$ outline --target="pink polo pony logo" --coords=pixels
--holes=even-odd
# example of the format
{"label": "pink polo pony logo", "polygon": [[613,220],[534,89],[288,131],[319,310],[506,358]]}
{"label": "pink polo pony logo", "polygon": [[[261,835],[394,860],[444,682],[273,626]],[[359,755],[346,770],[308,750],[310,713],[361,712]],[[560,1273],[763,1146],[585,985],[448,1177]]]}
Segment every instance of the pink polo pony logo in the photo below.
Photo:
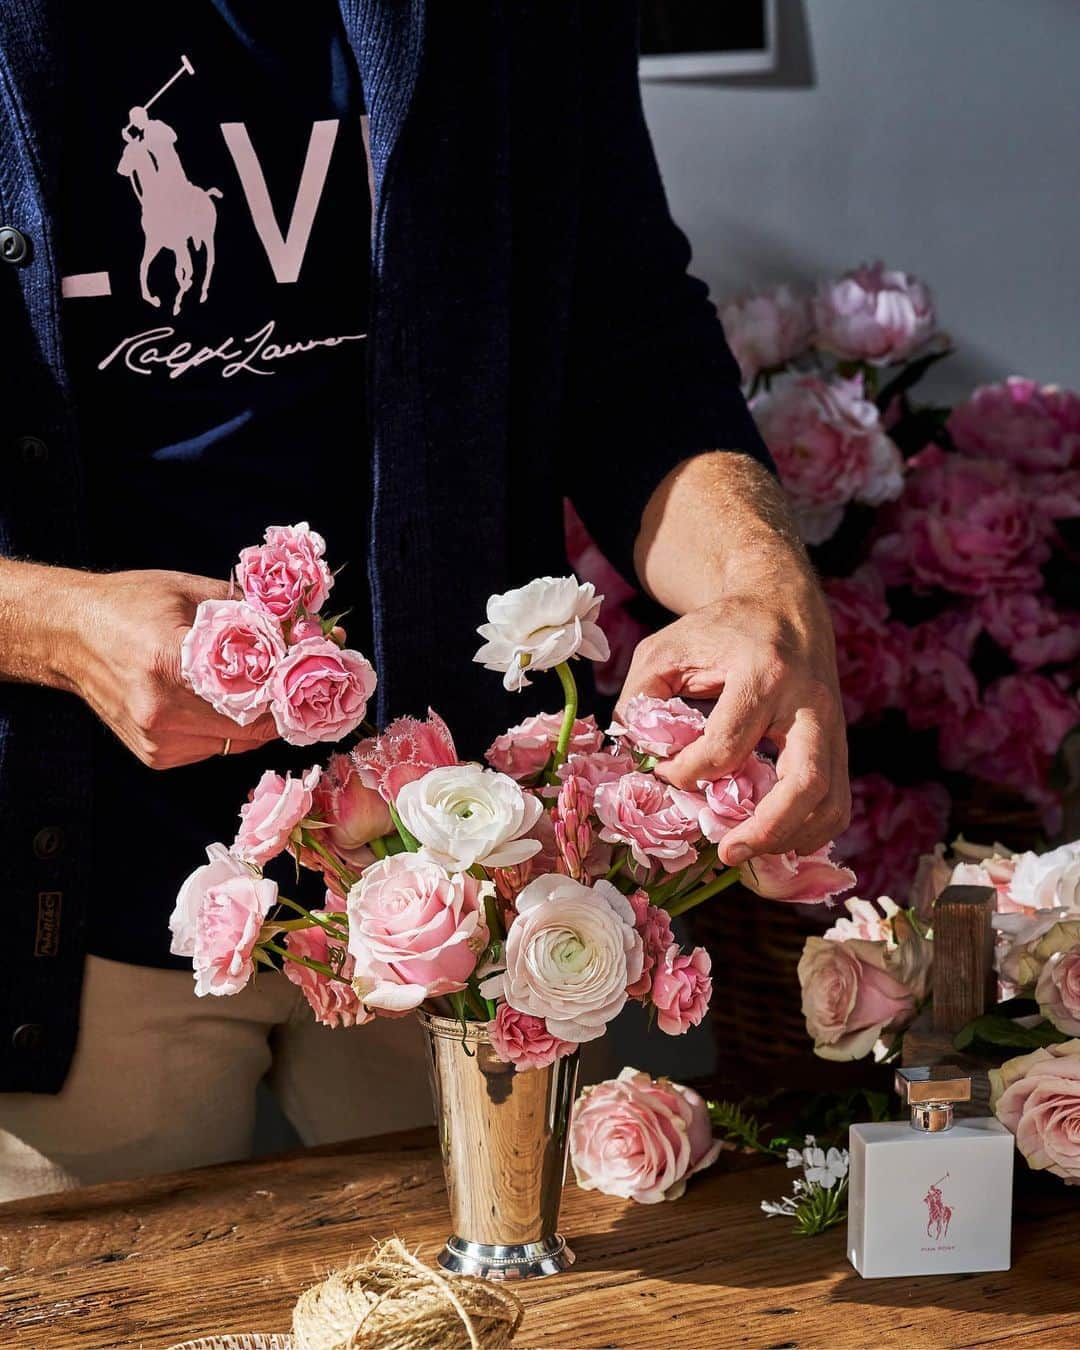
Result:
{"label": "pink polo pony logo", "polygon": [[936,1183],[930,1185],[928,1192],[924,1199],[928,1211],[927,1236],[937,1242],[943,1242],[947,1236],[953,1212],[949,1206],[944,1203],[941,1185],[949,1176],[948,1172]]}

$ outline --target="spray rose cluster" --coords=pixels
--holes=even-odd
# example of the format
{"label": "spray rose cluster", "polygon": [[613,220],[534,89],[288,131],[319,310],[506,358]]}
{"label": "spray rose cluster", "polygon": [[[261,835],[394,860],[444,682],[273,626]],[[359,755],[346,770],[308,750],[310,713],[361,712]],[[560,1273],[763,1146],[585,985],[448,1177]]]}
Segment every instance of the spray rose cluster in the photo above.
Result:
{"label": "spray rose cluster", "polygon": [[[607,734],[579,711],[572,661],[606,661],[610,653],[597,617],[604,597],[574,576],[540,579],[490,600],[476,661],[501,674],[508,689],[519,689],[548,669],[559,675],[564,707],[520,721],[494,740],[483,763],[463,761],[450,730],[438,715],[404,717],[300,774],[265,772],[242,808],[234,841],[210,845],[207,861],[183,885],[172,918],[173,952],[192,958],[198,994],[235,995],[261,968],[283,967],[323,1024],[349,1026],[418,1009],[485,1023],[494,1051],[520,1071],[541,1067],[601,1036],[630,999],[645,1005],[662,1033],[680,1035],[705,1018],[713,988],[708,952],[680,947],[671,920],[740,881],[763,897],[821,903],[853,883],[826,847],[811,857],[760,857],[731,869],[718,860],[717,843],[753,811],[778,780],[772,761],[756,754],[738,773],[679,792],[652,773],[655,766],[704,734],[703,714],[679,699],[633,698]],[[281,666],[319,646],[348,657],[330,637],[303,637],[331,587],[320,538],[305,527],[267,532],[265,545],[244,551],[237,573],[245,598],[231,602],[234,624],[250,623],[265,644],[266,660],[233,660],[233,643],[219,645],[235,666],[276,687]],[[322,876],[326,900],[316,909],[285,895],[266,869],[282,855]],[[209,692],[224,661],[205,658],[213,612],[199,615],[186,643],[192,684]],[[340,738],[344,719],[329,714],[306,721],[303,744]],[[324,711],[345,704],[345,691],[331,687],[311,703]],[[372,673],[344,721],[352,722],[375,682]],[[665,1192],[687,1171],[681,1153],[677,1169],[663,1178]]]}

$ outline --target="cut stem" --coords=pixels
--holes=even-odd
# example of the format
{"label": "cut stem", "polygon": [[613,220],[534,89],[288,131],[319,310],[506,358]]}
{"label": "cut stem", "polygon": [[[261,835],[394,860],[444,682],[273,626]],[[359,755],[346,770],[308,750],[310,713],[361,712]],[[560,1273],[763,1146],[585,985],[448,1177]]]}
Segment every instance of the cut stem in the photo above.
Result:
{"label": "cut stem", "polygon": [[567,662],[561,662],[555,668],[563,688],[564,698],[564,714],[561,728],[552,759],[552,773],[565,761],[578,709],[578,693],[573,674]]}
{"label": "cut stem", "polygon": [[418,852],[420,847],[419,842],[408,830],[403,823],[393,803],[389,803],[390,814],[398,834],[406,851],[413,853]]}
{"label": "cut stem", "polygon": [[671,901],[664,907],[670,917],[677,917],[725,890],[739,880],[740,873],[738,868],[728,868],[710,883]]}
{"label": "cut stem", "polygon": [[259,945],[265,950],[273,952],[285,959],[317,972],[330,979],[336,980],[351,986],[351,980],[342,976],[325,963],[291,953],[284,947],[270,941],[266,941]]}

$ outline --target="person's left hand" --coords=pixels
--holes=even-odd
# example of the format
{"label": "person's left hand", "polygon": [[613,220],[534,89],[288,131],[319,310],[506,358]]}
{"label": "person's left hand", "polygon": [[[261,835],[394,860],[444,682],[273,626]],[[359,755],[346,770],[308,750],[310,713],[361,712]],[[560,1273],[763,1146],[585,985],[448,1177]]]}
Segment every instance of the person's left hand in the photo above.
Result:
{"label": "person's left hand", "polygon": [[814,578],[794,561],[741,578],[738,590],[686,615],[639,643],[619,699],[619,712],[633,694],[717,700],[701,738],[655,769],[657,776],[685,790],[738,769],[764,737],[778,746],[778,783],[761,802],[752,818],[732,829],[720,844],[720,858],[731,866],[753,856],[793,851],[808,855],[845,830],[851,815],[845,725],[837,677],[833,632],[826,602]]}

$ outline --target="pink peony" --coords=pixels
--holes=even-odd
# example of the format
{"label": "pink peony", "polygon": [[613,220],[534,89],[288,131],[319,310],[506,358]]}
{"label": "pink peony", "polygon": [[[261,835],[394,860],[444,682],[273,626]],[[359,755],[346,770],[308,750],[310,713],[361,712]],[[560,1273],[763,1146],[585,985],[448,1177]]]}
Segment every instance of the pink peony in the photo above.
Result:
{"label": "pink peony", "polygon": [[883,517],[887,531],[873,545],[872,556],[887,585],[912,585],[917,591],[940,587],[957,594],[979,596],[994,590],[1036,590],[1042,587],[1040,568],[1050,555],[1045,530],[1017,473],[1009,464],[970,460],[930,445],[908,462],[909,477],[902,500]]}
{"label": "pink peony", "polygon": [[825,587],[836,639],[838,669],[846,721],[852,724],[899,704],[907,675],[909,652],[909,631],[903,624],[890,620],[884,585],[874,569],[866,566],[850,578],[827,580]]}
{"label": "pink peony", "polygon": [[812,324],[809,300],[786,285],[780,285],[767,292],[743,296],[729,302],[719,311],[727,342],[739,364],[743,380],[749,382],[760,372],[775,370],[806,351],[811,342]]}
{"label": "pink peony", "polygon": [[328,639],[307,639],[294,645],[275,669],[271,685],[272,697],[271,708],[279,734],[290,744],[304,746],[323,741],[336,741],[353,731],[365,717],[369,700],[376,687],[376,674],[367,659],[357,652],[340,648]]}
{"label": "pink peony", "polygon": [[198,605],[192,627],[185,636],[181,648],[181,670],[184,678],[196,694],[210,703],[217,712],[244,726],[256,720],[266,709],[271,697],[271,678],[286,652],[285,640],[276,620],[240,600],[205,600]]}
{"label": "pink peony", "polygon": [[[520,781],[532,778],[543,770],[556,746],[563,720],[562,714],[541,712],[510,728],[496,739],[485,753],[485,758],[491,767]],[[575,720],[567,753],[592,753],[601,750],[603,738],[593,716]]]}
{"label": "pink peony", "polygon": [[929,852],[946,833],[950,804],[946,790],[934,782],[912,787],[902,787],[875,773],[855,778],[852,783],[852,817],[850,826],[837,840],[837,849],[856,869],[859,891],[864,895],[907,895],[914,880],[920,856]]}
{"label": "pink peony", "polygon": [[[284,975],[301,990],[318,1023],[331,1028],[357,1026],[372,1020],[373,1014],[367,1010],[350,984],[342,981],[352,979],[355,961],[346,951],[340,965],[336,967],[343,979],[332,979],[317,971],[293,961],[285,960],[282,967]],[[284,937],[285,947],[290,953],[334,967],[331,948],[344,952],[342,945],[334,942],[322,927],[315,926],[288,932]],[[314,914],[320,917],[332,917],[330,910],[314,910]],[[344,921],[344,916],[339,913],[335,916]]]}
{"label": "pink peony", "polygon": [[933,299],[926,285],[910,274],[886,269],[882,261],[852,270],[838,279],[820,282],[813,304],[816,344],[842,359],[879,365],[904,361],[920,348],[934,332],[935,318]]}
{"label": "pink peony", "polygon": [[649,633],[647,627],[631,613],[628,606],[639,594],[609,562],[590,535],[569,499],[564,499],[564,521],[567,557],[575,574],[593,585],[597,593],[604,595],[604,602],[597,621],[608,642],[609,654],[607,660],[595,665],[595,679],[597,690],[603,695],[616,695],[621,688],[637,645]]}
{"label": "pink peony", "polygon": [[208,862],[197,868],[184,882],[179,892],[169,925],[172,936],[170,950],[173,955],[187,957],[194,956],[198,916],[206,900],[207,893],[211,888],[233,878],[250,878],[253,874],[252,869],[238,859],[222,843],[214,843],[206,848]]}
{"label": "pink peony", "polygon": [[947,611],[912,629],[910,633],[908,680],[903,699],[907,720],[913,729],[922,730],[942,726],[953,720],[967,716],[978,703],[979,687],[971,667],[974,645],[981,629],[980,619],[973,611],[956,609]]}
{"label": "pink peony", "polygon": [[991,1107],[1000,1122],[1015,1135],[1017,1145],[1030,1167],[1037,1170],[1044,1169],[1072,1184],[1080,1184],[1080,1040],[1073,1039],[1063,1044],[1055,1044],[1009,1060],[998,1069],[990,1069]]}
{"label": "pink peony", "polygon": [[241,551],[236,569],[236,578],[246,599],[251,605],[284,623],[294,619],[301,610],[310,614],[318,611],[325,601],[333,584],[333,577],[323,559],[326,543],[319,534],[311,530],[306,521],[293,526],[271,526],[265,532],[263,545],[247,547]]}
{"label": "pink peony", "polygon": [[667,872],[679,871],[694,861],[697,855],[692,843],[701,837],[697,821],[682,812],[669,788],[651,775],[634,771],[596,788],[594,810],[603,826],[598,837],[606,842],[628,845],[635,861],[646,869],[658,861]]}
{"label": "pink peony", "polygon": [[683,954],[673,942],[653,971],[649,1002],[656,1010],[659,1029],[669,1035],[679,1035],[700,1024],[707,1012],[712,995],[711,960],[707,951],[700,947]]}
{"label": "pink peony", "polygon": [[688,1177],[713,1164],[723,1145],[713,1138],[706,1102],[694,1091],[664,1078],[653,1080],[646,1074],[627,1067],[616,1078],[583,1089],[575,1105],[570,1134],[570,1157],[579,1187],[648,1204],[679,1198],[684,1193]]}
{"label": "pink peony", "polygon": [[355,862],[370,860],[370,855],[364,846],[391,831],[393,824],[387,805],[377,791],[364,785],[351,758],[344,754],[335,754],[331,758],[315,790],[313,807],[323,827],[317,833],[318,840],[354,869]]}
{"label": "pink peony", "polygon": [[628,701],[621,717],[617,714],[608,732],[610,737],[621,740],[624,746],[640,754],[654,756],[659,759],[671,758],[701,737],[705,728],[705,717],[700,711],[691,707],[679,698],[662,699],[638,693]]}
{"label": "pink peony", "polygon": [[686,816],[697,819],[698,825],[705,838],[714,843],[720,842],[728,831],[752,816],[757,805],[777,783],[777,774],[772,762],[755,753],[737,772],[700,785],[697,793],[670,789],[673,799]]}
{"label": "pink peony", "polygon": [[819,544],[830,538],[841,522],[845,505],[852,499],[875,506],[898,497],[903,489],[903,463],[898,449],[884,432],[876,405],[864,398],[861,378],[824,380],[816,376],[802,376],[754,402],[754,417],[776,462],[782,482],[790,495],[802,537],[810,544]]}
{"label": "pink peony", "polygon": [[1057,522],[1080,517],[1080,468],[1069,470],[1032,473],[1025,479],[1035,509],[1045,531],[1052,536]]}
{"label": "pink peony", "polygon": [[1080,1036],[1080,945],[1049,956],[1038,978],[1034,994],[1042,1014],[1060,1031],[1071,1036]]}
{"label": "pink peony", "polygon": [[248,874],[228,879],[208,888],[196,919],[193,960],[197,996],[235,994],[245,987],[254,973],[253,952],[259,937],[263,921],[277,900],[277,885],[273,881]]}
{"label": "pink peony", "polygon": [[802,1009],[816,1055],[829,1060],[854,1060],[867,1055],[884,1032],[900,1030],[910,1022],[916,1011],[916,995],[891,972],[887,943],[856,940],[839,942],[811,936],[807,939],[797,971],[802,992]]}
{"label": "pink peony", "polygon": [[1048,597],[1041,594],[1008,592],[987,594],[977,603],[977,611],[989,635],[1009,653],[1015,663],[1023,670],[1034,670],[1041,666],[1071,662],[1080,654],[1080,623],[1076,615],[1064,616]]}
{"label": "pink peony", "polygon": [[635,914],[635,927],[642,941],[643,951],[643,965],[640,978],[627,988],[628,997],[642,999],[652,989],[653,973],[675,941],[669,916],[665,910],[651,902],[647,892],[640,889],[626,896]]}
{"label": "pink peony", "polygon": [[488,939],[480,882],[465,873],[450,874],[436,863],[422,860],[417,854],[401,853],[370,865],[348,895],[347,909],[349,921],[349,951],[356,961],[354,986],[367,1007],[398,1014],[418,1007],[425,999],[463,990]]}
{"label": "pink peony", "polygon": [[757,856],[740,866],[740,878],[742,885],[761,897],[791,903],[822,904],[856,884],[855,872],[833,861],[831,844],[811,854],[803,856],[791,851],[783,854]]}
{"label": "pink peony", "polygon": [[498,1007],[495,1018],[487,1024],[488,1037],[493,1048],[500,1059],[514,1064],[516,1071],[545,1067],[556,1060],[577,1050],[577,1044],[562,1040],[550,1033],[543,1019],[516,1010],[503,1001]]}
{"label": "pink peony", "polygon": [[1008,461],[1023,469],[1034,470],[1067,469],[1080,466],[1080,397],[1070,391],[1051,386],[1040,386],[1030,379],[1011,377],[1002,382],[976,389],[969,400],[954,408],[946,426],[957,450],[977,458]]}
{"label": "pink peony", "polygon": [[260,867],[281,853],[292,843],[299,845],[299,828],[301,821],[312,812],[313,793],[320,780],[320,768],[316,765],[300,779],[288,774],[284,777],[271,770],[265,771],[240,811],[241,824],[231,851],[238,857]]}
{"label": "pink peony", "polygon": [[450,731],[443,719],[429,707],[427,721],[406,717],[399,718],[389,724],[380,736],[360,742],[353,752],[354,762],[363,784],[378,791],[385,801],[393,802],[404,785],[423,777],[430,769],[458,764],[459,760]]}

